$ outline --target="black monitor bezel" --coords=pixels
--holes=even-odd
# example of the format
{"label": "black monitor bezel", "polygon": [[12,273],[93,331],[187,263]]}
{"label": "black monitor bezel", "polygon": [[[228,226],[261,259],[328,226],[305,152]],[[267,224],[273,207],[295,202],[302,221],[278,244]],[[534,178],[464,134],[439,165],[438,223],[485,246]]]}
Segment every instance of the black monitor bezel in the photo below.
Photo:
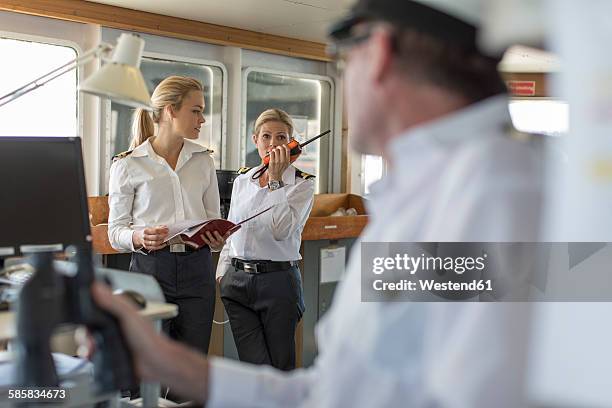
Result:
{"label": "black monitor bezel", "polygon": [[[61,243],[64,249],[69,245],[83,246],[91,249],[92,239],[89,218],[88,200],[83,157],[81,141],[80,137],[35,136],[0,136],[0,147],[2,142],[35,143],[65,143],[75,149],[75,153],[77,170],[79,187],[79,195],[81,198],[79,205],[80,211],[81,223],[83,228],[82,233],[82,242],[74,243]],[[28,244],[18,243],[13,246],[16,255],[24,254],[21,248],[24,245],[37,247],[37,244]],[[6,248],[1,243],[0,247]],[[41,244],[39,246],[43,247],[45,245]]]}

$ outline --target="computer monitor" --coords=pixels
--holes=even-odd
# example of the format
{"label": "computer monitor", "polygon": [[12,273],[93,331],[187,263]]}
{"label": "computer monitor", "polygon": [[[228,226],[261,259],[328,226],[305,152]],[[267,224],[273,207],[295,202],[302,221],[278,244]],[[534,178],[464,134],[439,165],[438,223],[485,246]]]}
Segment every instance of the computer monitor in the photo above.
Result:
{"label": "computer monitor", "polygon": [[234,170],[217,170],[216,173],[218,182],[219,194],[221,200],[230,200],[232,193],[234,179],[238,176],[237,172]]}
{"label": "computer monitor", "polygon": [[218,184],[220,199],[220,204],[221,216],[226,219],[228,216],[230,205],[234,179],[238,176],[237,172],[232,170],[216,170]]}
{"label": "computer monitor", "polygon": [[6,257],[12,251],[16,254],[40,251],[61,251],[71,244],[85,248],[91,246],[85,179],[80,138],[74,137],[0,137],[0,253]]}

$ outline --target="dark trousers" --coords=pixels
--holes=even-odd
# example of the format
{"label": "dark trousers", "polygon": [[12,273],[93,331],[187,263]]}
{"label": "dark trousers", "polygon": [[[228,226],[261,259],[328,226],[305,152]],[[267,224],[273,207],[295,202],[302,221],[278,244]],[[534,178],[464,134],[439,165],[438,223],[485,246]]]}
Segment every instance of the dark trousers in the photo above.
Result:
{"label": "dark trousers", "polygon": [[207,354],[211,335],[216,290],[210,250],[206,247],[194,252],[182,254],[177,254],[166,251],[155,251],[148,255],[133,253],[130,264],[130,271],[144,273],[154,276],[160,285],[168,303],[172,303],[178,305],[178,316],[163,322],[163,330],[172,338],[182,342]]}
{"label": "dark trousers", "polygon": [[284,370],[291,370],[296,366],[295,347],[295,331],[304,311],[303,293],[299,268],[295,267],[286,270],[256,274],[250,274],[232,267],[222,279],[220,285],[221,295],[230,323],[240,360],[256,364],[266,364]]}

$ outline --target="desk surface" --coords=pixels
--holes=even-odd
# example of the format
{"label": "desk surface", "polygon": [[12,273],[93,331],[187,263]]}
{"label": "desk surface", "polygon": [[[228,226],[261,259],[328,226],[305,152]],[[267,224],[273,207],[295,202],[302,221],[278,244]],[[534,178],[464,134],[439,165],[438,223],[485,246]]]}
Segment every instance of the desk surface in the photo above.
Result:
{"label": "desk surface", "polygon": [[[173,304],[154,302],[149,301],[146,308],[140,311],[141,314],[153,321],[171,318],[174,317],[178,314],[178,309],[177,305]],[[15,316],[14,312],[0,312],[0,341],[9,340],[15,336]]]}

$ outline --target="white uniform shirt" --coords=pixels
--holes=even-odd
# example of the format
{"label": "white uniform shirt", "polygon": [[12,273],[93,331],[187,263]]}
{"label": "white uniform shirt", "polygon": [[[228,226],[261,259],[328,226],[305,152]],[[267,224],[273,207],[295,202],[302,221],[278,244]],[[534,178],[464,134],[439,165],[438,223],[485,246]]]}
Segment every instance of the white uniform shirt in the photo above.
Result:
{"label": "white uniform shirt", "polygon": [[185,139],[174,171],[162,157],[156,154],[148,140],[136,148],[126,157],[115,161],[111,166],[109,186],[109,218],[108,235],[111,246],[120,251],[134,251],[132,240],[133,226],[143,226],[169,225],[183,220],[216,218],[220,218],[220,200],[214,162],[208,149],[195,142]]}
{"label": "white uniform shirt", "polygon": [[[288,373],[222,359],[211,359],[208,406],[213,407],[484,407],[521,407],[529,305],[525,304],[455,303],[361,303],[360,247],[355,244],[345,278],[338,286],[332,307],[316,327],[319,354],[313,367]],[[379,183],[368,206],[371,220],[362,237],[363,242],[474,241],[536,240],[541,197],[538,186],[542,176],[540,147],[511,139],[503,129],[510,121],[507,98],[495,97],[430,124],[411,130],[393,141],[391,148],[393,167],[386,178]]]}
{"label": "white uniform shirt", "polygon": [[273,205],[273,209],[243,224],[241,228],[229,238],[221,252],[216,274],[217,277],[223,276],[231,266],[231,258],[238,258],[246,260],[296,261],[302,259],[299,251],[301,240],[301,234],[313,205],[315,186],[313,178],[307,179],[297,176],[295,167],[289,166],[282,175],[282,179],[285,186],[271,192],[267,186],[261,188],[258,180],[253,180],[252,175],[262,166],[258,166],[239,176],[234,180],[232,192],[232,200],[228,220],[237,223]]}

